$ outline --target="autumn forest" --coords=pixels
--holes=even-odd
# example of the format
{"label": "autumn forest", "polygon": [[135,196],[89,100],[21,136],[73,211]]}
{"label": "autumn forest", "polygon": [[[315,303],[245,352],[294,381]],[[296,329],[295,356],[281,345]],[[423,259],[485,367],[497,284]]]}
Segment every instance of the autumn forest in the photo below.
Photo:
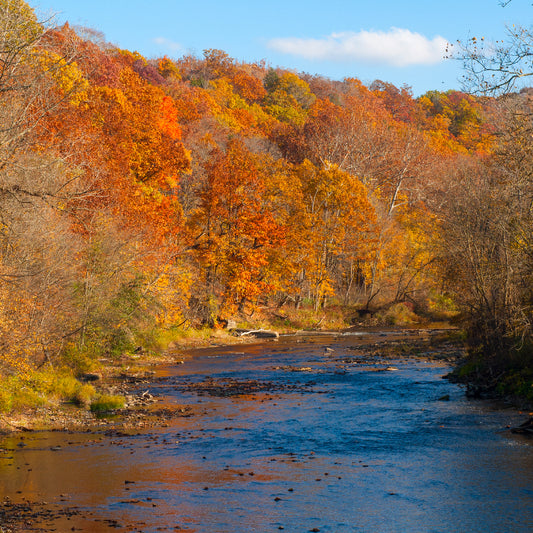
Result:
{"label": "autumn forest", "polygon": [[338,81],[258,63],[241,63],[220,50],[206,49],[201,56],[148,58],[110,45],[96,30],[44,24],[23,0],[0,0],[0,372],[6,385],[0,393],[0,411],[6,412],[18,405],[9,390],[31,382],[46,367],[69,377],[92,369],[99,358],[116,356],[141,346],[153,350],[163,338],[188,331],[251,324],[275,328],[345,327],[359,323],[399,325],[450,321],[465,332],[474,371],[505,393],[531,396],[533,295],[532,185],[533,149],[531,141],[532,91],[524,89],[506,95],[432,91],[415,98],[409,88],[377,80],[367,86],[354,77]]}

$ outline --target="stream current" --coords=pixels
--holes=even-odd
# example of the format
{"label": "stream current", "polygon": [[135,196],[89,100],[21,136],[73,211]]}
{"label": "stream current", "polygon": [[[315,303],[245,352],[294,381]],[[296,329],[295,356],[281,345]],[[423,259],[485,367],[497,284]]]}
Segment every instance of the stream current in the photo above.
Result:
{"label": "stream current", "polygon": [[0,500],[44,502],[55,509],[72,508],[76,512],[37,518],[30,531],[142,532],[181,531],[209,533],[270,532],[528,532],[533,531],[533,442],[506,429],[524,422],[525,414],[493,404],[465,399],[464,390],[442,378],[450,370],[449,363],[417,357],[380,358],[375,348],[362,353],[360,348],[384,339],[398,343],[403,340],[399,332],[281,338],[277,341],[190,351],[183,364],[163,367],[150,385],[142,385],[166,404],[186,405],[188,416],[173,418],[161,427],[124,434],[76,434],[57,432],[33,433],[0,440]]}

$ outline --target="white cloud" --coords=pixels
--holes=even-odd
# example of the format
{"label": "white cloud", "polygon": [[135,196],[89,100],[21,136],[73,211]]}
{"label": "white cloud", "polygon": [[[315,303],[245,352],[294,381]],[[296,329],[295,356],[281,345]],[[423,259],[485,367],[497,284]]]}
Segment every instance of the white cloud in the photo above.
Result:
{"label": "white cloud", "polygon": [[173,52],[175,52],[183,50],[183,49],[182,45],[178,43],[163,37],[157,37],[153,39],[153,42]]}
{"label": "white cloud", "polygon": [[445,54],[447,40],[438,35],[431,40],[424,36],[406,29],[392,28],[388,32],[378,31],[367,31],[334,33],[323,39],[281,38],[272,39],[268,43],[268,47],[276,51],[313,60],[326,60],[342,62],[360,61],[358,62],[385,64],[400,67],[412,65],[426,65],[438,63],[442,60]]}

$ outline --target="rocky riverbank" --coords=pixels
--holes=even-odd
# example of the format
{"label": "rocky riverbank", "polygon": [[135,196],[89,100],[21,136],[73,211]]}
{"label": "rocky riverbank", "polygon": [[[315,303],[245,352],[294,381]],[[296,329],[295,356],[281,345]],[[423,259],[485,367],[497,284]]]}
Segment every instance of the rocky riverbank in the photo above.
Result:
{"label": "rocky riverbank", "polygon": [[[104,393],[121,395],[127,400],[124,408],[97,415],[89,410],[69,406],[47,407],[26,420],[18,420],[18,429],[4,443],[0,450],[6,462],[18,457],[22,466],[29,450],[50,454],[55,458],[67,457],[73,449],[86,445],[90,448],[123,450],[123,457],[131,453],[142,455],[143,450],[171,445],[178,447],[204,436],[204,425],[197,426],[206,414],[206,406],[229,398],[231,404],[249,403],[255,405],[276,406],[280,397],[295,394],[306,398],[328,392],[321,379],[342,380],[355,372],[372,375],[371,380],[393,380],[408,367],[417,365],[421,368],[449,367],[454,365],[465,355],[460,339],[450,330],[412,330],[378,331],[359,335],[355,332],[300,332],[287,343],[285,339],[269,341],[268,355],[260,363],[277,373],[287,372],[287,379],[270,379],[268,374],[224,376],[194,374],[196,352],[216,362],[221,355],[230,364],[250,349],[244,347],[210,346],[207,352],[174,348],[162,359],[140,358],[103,369],[94,377],[96,386]],[[111,514],[101,517],[76,506],[63,487],[52,499],[34,494],[9,494],[0,507],[0,522],[4,533],[16,533],[30,531],[60,531],[63,524],[70,524],[84,531],[93,531],[96,523],[105,532],[119,527],[134,531],[137,525]],[[160,503],[122,491],[134,490],[138,478],[128,470],[119,500],[123,505],[149,507]],[[441,393],[433,398],[430,405],[453,401],[453,397]],[[34,430],[47,428],[57,430],[46,437],[46,446],[37,445],[45,435]],[[277,360],[276,354],[288,355],[294,349],[305,357]],[[201,398],[200,403],[180,404],[180,398],[192,398]],[[219,431],[231,434],[235,429],[235,423],[230,422]],[[164,395],[173,390],[173,401]],[[522,434],[530,432],[527,425]]]}
{"label": "rocky riverbank", "polygon": [[[96,412],[69,404],[49,405],[9,415],[0,415],[0,433],[23,432],[44,430],[89,432],[129,431],[163,425],[171,418],[193,416],[191,408],[185,405],[164,405],[161,398],[153,394],[151,386],[160,367],[171,365],[182,364],[192,357],[189,353],[192,348],[213,348],[237,344],[258,342],[252,334],[215,341],[196,340],[184,346],[172,345],[166,354],[154,357],[138,354],[127,356],[115,361],[104,361],[100,370],[81,377],[89,382],[102,394],[122,396],[126,402],[123,408],[100,412]],[[324,344],[324,359],[339,365],[352,365],[364,362],[397,358],[412,358],[443,361],[454,365],[464,354],[461,342],[453,337],[453,330],[406,329],[400,330],[392,337],[376,331],[372,341],[354,346],[350,357],[339,357]],[[249,383],[239,384],[228,381],[211,385],[221,394],[231,395],[249,392],[255,386]],[[297,332],[296,336],[316,336],[323,337],[341,334],[340,332],[311,331]],[[277,337],[271,334],[266,341],[275,342]],[[375,365],[370,365],[369,371],[380,369]],[[383,369],[388,367],[384,362]]]}

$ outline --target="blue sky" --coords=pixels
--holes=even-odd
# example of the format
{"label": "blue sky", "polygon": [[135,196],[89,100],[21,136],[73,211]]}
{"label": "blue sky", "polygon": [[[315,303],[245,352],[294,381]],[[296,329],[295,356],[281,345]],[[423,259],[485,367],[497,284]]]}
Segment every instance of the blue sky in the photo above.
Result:
{"label": "blue sky", "polygon": [[250,62],[265,60],[267,65],[339,79],[355,76],[367,84],[376,79],[411,87],[416,96],[430,90],[459,89],[462,67],[459,61],[443,60],[445,44],[474,36],[494,40],[504,38],[506,25],[518,24],[528,27],[532,24],[533,7],[530,0],[513,0],[504,8],[498,0],[351,0],[271,0],[259,2],[247,0],[31,0],[29,4],[43,15],[55,14],[58,24],[66,21],[101,31],[109,42],[123,48],[137,51],[149,58],[167,56],[176,58],[189,53],[201,56],[204,49],[215,48],[223,50],[235,59]]}

